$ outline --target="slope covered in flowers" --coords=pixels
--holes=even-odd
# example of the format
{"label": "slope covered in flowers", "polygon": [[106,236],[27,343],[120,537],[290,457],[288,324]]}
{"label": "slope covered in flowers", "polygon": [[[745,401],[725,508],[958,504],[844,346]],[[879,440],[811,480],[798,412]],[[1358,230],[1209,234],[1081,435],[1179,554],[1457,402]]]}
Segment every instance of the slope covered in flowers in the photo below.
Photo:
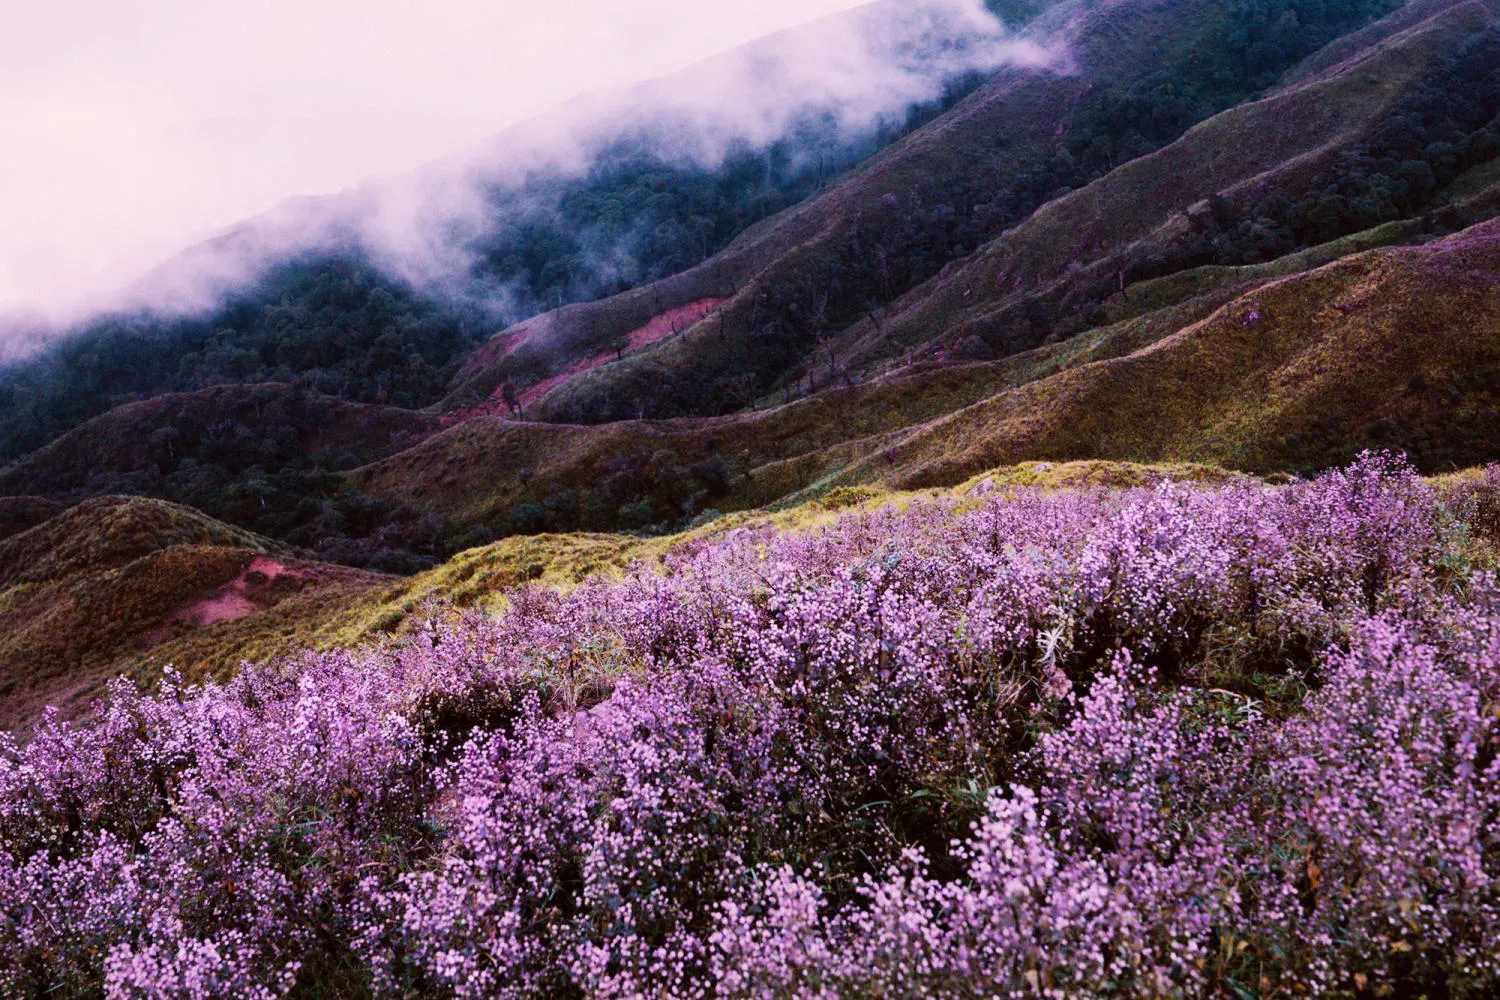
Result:
{"label": "slope covered in flowers", "polygon": [[1482,570],[1477,532],[1495,518],[1482,490],[1442,498],[1397,461],[1370,455],[1351,469],[1273,489],[1252,483],[1046,494],[999,490],[850,514],[812,533],[737,532],[700,542],[617,580],[594,580],[569,593],[521,588],[500,617],[432,626],[402,646],[292,660],[205,688],[163,685],[150,697],[118,685],[95,726],[44,725],[27,745],[0,744],[0,995],[138,997],[808,997],[1494,995],[1500,985],[1500,584]]}

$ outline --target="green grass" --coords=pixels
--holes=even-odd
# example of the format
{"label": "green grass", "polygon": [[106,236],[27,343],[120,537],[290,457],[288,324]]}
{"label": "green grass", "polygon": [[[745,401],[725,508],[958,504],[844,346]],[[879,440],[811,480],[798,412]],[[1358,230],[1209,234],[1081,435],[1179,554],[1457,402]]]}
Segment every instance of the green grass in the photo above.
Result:
{"label": "green grass", "polygon": [[287,547],[215,520],[191,509],[164,501],[137,497],[99,497],[82,503],[0,543],[0,587],[32,582],[58,583],[81,573],[119,568],[143,556],[173,546],[207,546],[242,549],[265,554],[291,554]]}
{"label": "green grass", "polygon": [[1458,205],[1478,199],[1491,197],[1500,186],[1500,157],[1472,168],[1461,175],[1439,195],[1439,202]]}

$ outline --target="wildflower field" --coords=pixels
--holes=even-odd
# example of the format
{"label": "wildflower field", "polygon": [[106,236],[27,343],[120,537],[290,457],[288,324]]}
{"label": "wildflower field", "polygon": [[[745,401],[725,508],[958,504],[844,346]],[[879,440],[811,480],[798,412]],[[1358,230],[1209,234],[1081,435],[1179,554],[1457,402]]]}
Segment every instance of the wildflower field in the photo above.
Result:
{"label": "wildflower field", "polygon": [[0,995],[7,997],[681,997],[685,998],[1495,996],[1500,986],[1500,582],[1488,571],[1500,472],[1442,492],[1387,455],[1312,480],[1055,492],[990,488],[851,512],[806,532],[737,529],[678,547],[662,559],[567,591],[523,586],[497,618],[440,616],[407,642],[247,668],[227,684],[188,688],[167,675],[151,694],[118,682],[93,723],[47,722],[26,740],[0,741]]}

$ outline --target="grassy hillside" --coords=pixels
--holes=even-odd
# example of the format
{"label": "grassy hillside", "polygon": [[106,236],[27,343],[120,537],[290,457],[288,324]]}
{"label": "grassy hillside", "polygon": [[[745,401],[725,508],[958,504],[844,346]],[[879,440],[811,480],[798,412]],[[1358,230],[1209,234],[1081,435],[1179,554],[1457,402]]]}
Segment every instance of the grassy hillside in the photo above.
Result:
{"label": "grassy hillside", "polygon": [[[638,325],[652,304],[664,309],[701,296],[730,296],[720,312],[678,336],[554,387],[529,413],[543,420],[594,422],[636,416],[699,415],[736,409],[770,390],[798,393],[803,367],[826,361],[833,372],[813,374],[812,389],[859,373],[867,349],[852,350],[866,331],[898,354],[941,333],[942,317],[910,318],[905,294],[932,278],[947,289],[961,260],[1039,208],[1059,222],[1032,227],[1042,252],[1032,279],[1105,249],[1148,232],[1197,198],[1303,155],[1343,133],[1350,139],[1395,97],[1442,44],[1455,45],[1478,21],[1455,15],[1443,42],[1415,46],[1389,80],[1346,84],[1352,92],[1305,97],[1299,116],[1258,119],[1265,132],[1247,163],[1240,142],[1175,154],[1189,160],[1206,191],[1179,203],[1175,160],[1139,167],[1117,179],[1142,188],[1114,205],[1056,209],[1058,190],[1080,185],[1171,141],[1196,122],[1255,93],[1263,67],[1239,66],[1242,45],[1289,54],[1237,19],[1252,11],[1206,2],[1055,6],[1028,28],[1031,37],[1069,46],[1073,59],[1069,73],[1005,72],[951,112],[886,151],[823,194],[744,236],[721,255],[676,282],[545,318],[548,335],[559,349]],[[463,388],[470,396],[493,390],[506,379],[532,379],[517,360],[484,366]],[[1359,8],[1368,19],[1388,8],[1371,5]],[[1318,32],[1310,27],[1295,42],[1305,46]],[[905,323],[922,327],[913,334],[889,329]],[[1300,11],[1311,26],[1318,15]]]}
{"label": "grassy hillside", "polygon": [[1500,224],[1490,223],[1426,246],[1372,251],[1263,286],[1230,302],[1208,318],[1129,356],[1086,364],[1001,394],[913,432],[899,441],[900,469],[890,473],[868,458],[849,477],[917,484],[950,481],[984,467],[1029,458],[1067,459],[1081,457],[1211,461],[1253,471],[1304,470],[1335,463],[1366,446],[1401,447],[1428,469],[1442,469],[1500,457],[1500,425],[1495,422],[1500,389],[1500,290],[1480,276],[1500,269]]}
{"label": "grassy hillside", "polygon": [[[1436,241],[1353,253],[1314,270],[1224,287],[1075,338],[996,362],[914,370],[765,411],[718,418],[581,427],[475,419],[353,474],[359,488],[394,503],[421,504],[456,521],[530,533],[596,527],[680,528],[663,538],[624,534],[531,534],[468,550],[423,574],[399,580],[297,562],[285,549],[192,512],[152,501],[100,499],[61,514],[41,508],[42,523],[0,542],[0,605],[17,626],[3,640],[12,711],[28,718],[41,697],[70,699],[73,710],[120,666],[171,661],[198,675],[303,644],[322,648],[366,642],[421,617],[428,602],[489,613],[503,606],[515,588],[537,582],[564,586],[746,527],[808,528],[846,505],[904,503],[900,491],[951,488],[1133,486],[1157,477],[1218,481],[1237,469],[1259,474],[1326,468],[1369,446],[1401,449],[1432,473],[1500,458],[1500,289],[1485,276],[1500,273],[1500,221]],[[234,591],[256,606],[234,620],[202,625],[183,610]],[[247,572],[260,557],[292,569],[281,590],[247,587]]]}
{"label": "grassy hillside", "polygon": [[319,549],[336,562],[397,571],[413,571],[429,566],[452,548],[440,525],[420,523],[412,512],[393,509],[349,491],[339,473],[402,450],[452,422],[440,416],[393,407],[353,403],[284,384],[215,387],[195,393],[172,394],[116,408],[0,470],[0,495],[44,495],[73,502],[88,496],[123,493],[153,496],[198,508],[212,516],[296,546]]}
{"label": "grassy hillside", "polygon": [[943,276],[903,297],[881,322],[868,321],[843,332],[831,347],[840,368],[855,373],[903,359],[910,351],[934,345],[947,353],[1012,352],[1098,321],[1101,308],[1140,276],[1193,263],[1188,246],[1275,194],[1294,199],[1359,143],[1437,66],[1494,21],[1491,8],[1479,3],[1455,3],[1441,8],[1329,72],[1208,120],[1165,149],[1126,164],[1090,185],[1052,201],[1019,226],[984,247]]}
{"label": "grassy hillside", "polygon": [[[671,533],[729,512],[794,502],[842,483],[951,484],[981,468],[1025,459],[1204,460],[1254,471],[1312,470],[1369,443],[1407,447],[1427,469],[1486,460],[1494,453],[1494,431],[1482,415],[1458,422],[1483,395],[1484,359],[1472,353],[1472,316],[1491,316],[1485,283],[1473,277],[1426,318],[1392,291],[1392,342],[1421,329],[1425,347],[1469,380],[1449,393],[1446,371],[1408,372],[1421,401],[1388,391],[1341,415],[1337,399],[1283,394],[1267,381],[1313,341],[1341,371],[1362,371],[1363,331],[1329,329],[1321,311],[1340,294],[1325,265],[1361,267],[1369,250],[1393,246],[1378,288],[1418,288],[1427,279],[1420,245],[1500,209],[1493,129],[1474,125],[1495,95],[1444,103],[1472,74],[1494,12],[1478,0],[1429,0],[1346,37],[1325,54],[1294,64],[1317,30],[1346,32],[1381,13],[1378,3],[1308,15],[1307,32],[1288,48],[1262,20],[1283,0],[1232,8],[1215,0],[1054,6],[1031,22],[1030,38],[1070,42],[1069,73],[1013,69],[806,203],[764,222],[700,267],[601,303],[565,308],[503,333],[470,359],[443,405],[428,412],[344,401],[285,385],[229,386],[121,406],[0,471],[0,494],[71,502],[104,492],[160,496],[337,563],[406,574],[438,569],[449,556],[505,536],[576,532]],[[1435,142],[1402,171],[1433,172],[1423,202],[1396,195],[1407,215],[1348,233],[1396,152],[1411,145],[1403,130],[1441,136],[1467,128],[1462,149]],[[871,260],[911,260],[939,246],[951,258],[930,280],[910,286],[936,258],[897,275],[843,327],[835,300],[869,276]],[[1269,361],[1244,362],[1225,316],[1268,313],[1255,296],[1277,296],[1275,336],[1265,319],[1248,326]],[[1169,409],[1185,377],[1223,419],[1192,422]],[[1194,330],[1224,362],[1182,361],[1188,377],[1153,367],[1148,358],[1181,358]],[[712,402],[692,416],[595,422],[606,416],[675,412],[682,385]],[[6,532],[36,524],[50,509],[16,498]],[[1260,79],[1270,88],[1260,99],[1209,113]],[[1100,123],[1161,117],[1126,136]],[[1250,40],[1277,55],[1229,54],[1226,44]],[[1245,399],[1259,399],[1258,417],[1235,417]],[[1334,231],[1298,228],[1310,212]],[[1101,373],[1135,373],[1128,388]],[[1048,188],[1064,172],[1077,189]],[[1386,371],[1366,381],[1390,390]]]}
{"label": "grassy hillside", "polygon": [[[345,401],[284,386],[237,386],[170,395],[121,406],[0,470],[0,493],[70,500],[112,492],[158,496],[350,566],[413,573],[498,535],[553,530],[672,529],[706,513],[773,503],[884,447],[885,440],[1076,360],[1125,353],[1201,317],[1245,284],[1287,274],[1215,270],[1172,256],[1200,236],[1205,192],[1286,187],[1359,137],[1488,15],[1478,3],[1430,3],[1362,35],[1363,59],[1342,58],[1287,90],[1212,117],[1266,86],[1308,51],[1381,15],[1385,0],[1331,7],[1281,0],[1230,5],[1218,0],[1157,0],[1144,4],[1058,4],[1032,19],[1026,35],[1068,53],[1060,68],[1004,70],[977,92],[806,202],[756,225],[705,264],[600,303],[567,307],[507,331],[470,357],[435,413]],[[1386,236],[1338,250],[1417,238],[1434,228],[1414,219]],[[1007,361],[1017,351],[1093,327],[1073,344]],[[677,421],[600,424],[605,419],[676,414]],[[531,423],[564,419],[599,425],[593,430]],[[1292,37],[1274,27],[1291,17],[1303,27]],[[1169,274],[1151,274],[1152,261],[1169,258]]]}
{"label": "grassy hillside", "polygon": [[152,679],[150,664],[172,663],[190,674],[233,667],[240,659],[300,648],[336,604],[379,585],[384,578],[358,571],[299,560],[287,548],[176,505],[140,498],[103,497],[88,501],[0,541],[0,616],[8,623],[0,635],[0,727],[25,727],[36,722],[44,705],[58,705],[66,715],[82,712],[120,670],[129,669],[140,679]]}
{"label": "grassy hillside", "polygon": [[[785,461],[889,434],[938,418],[1003,390],[1090,360],[1119,356],[1151,343],[1204,316],[1233,295],[1226,291],[1167,308],[1065,342],[996,362],[909,368],[892,376],[824,392],[784,406],[715,418],[628,422],[595,426],[520,422],[487,417],[467,421],[392,457],[350,474],[356,489],[394,504],[411,504],[466,524],[487,524],[496,529],[598,530],[688,520],[708,509],[734,510],[771,503],[806,484],[801,478],[785,478]],[[512,517],[523,506],[539,510],[539,522],[513,524]],[[620,509],[648,505],[635,523],[621,522]]]}
{"label": "grassy hillside", "polygon": [[351,476],[358,489],[393,503],[409,503],[463,522],[519,531],[671,527],[705,511],[756,508],[841,482],[950,485],[982,468],[1033,459],[1200,460],[1255,471],[1306,470],[1337,462],[1365,446],[1403,447],[1428,470],[1482,462],[1500,454],[1500,430],[1486,414],[1500,304],[1482,273],[1500,265],[1494,222],[1430,244],[1349,254],[1321,268],[1277,278],[1274,267],[1077,337],[995,362],[917,368],[771,409],[715,418],[573,427],[482,418],[458,426]]}
{"label": "grassy hillside", "polygon": [[[83,715],[117,675],[153,687],[169,665],[190,680],[230,675],[242,662],[258,663],[302,649],[354,648],[405,631],[430,616],[469,611],[494,613],[508,606],[520,589],[537,584],[567,590],[590,577],[617,575],[639,561],[655,562],[740,530],[804,531],[828,524],[850,508],[905,507],[917,495],[857,487],[775,512],[753,511],[733,514],[681,533],[655,538],[613,534],[569,534],[510,538],[461,553],[433,570],[403,580],[300,559],[285,547],[172,504],[139,498],[103,497],[87,501],[0,542],[0,611],[11,624],[0,637],[0,727],[25,731],[38,722],[43,706],[56,706],[66,718]],[[984,480],[984,489],[1025,487],[1042,489],[1131,488],[1163,479],[1221,483],[1231,474],[1204,466],[1079,462],[1062,464],[1034,463],[991,472],[958,487],[961,496]]]}
{"label": "grassy hillside", "polygon": [[91,483],[155,472],[169,473],[187,462],[274,466],[298,459],[333,464],[346,455],[357,464],[379,459],[411,445],[443,426],[436,416],[394,407],[352,403],[286,384],[224,385],[192,393],[174,393],[118,407],[0,470],[0,493],[90,491]]}
{"label": "grassy hillside", "polygon": [[[1497,205],[1492,162],[1462,173],[1432,197],[1443,211],[1385,224],[1259,263],[1186,267],[1152,278],[1140,261],[1184,259],[1178,249],[1222,230],[1216,216],[1314,182],[1393,121],[1412,114],[1494,16],[1480,3],[1432,3],[1400,12],[1325,66],[1292,71],[1293,82],[1263,100],[1215,116],[1164,150],[1131,162],[1087,187],[1059,198],[945,275],[904,297],[891,311],[829,338],[808,378],[823,389],[796,403],[717,418],[565,427],[489,420],[474,422],[356,474],[359,488],[500,531],[636,528],[684,523],[703,510],[759,507],[853,474],[862,480],[903,480],[912,462],[902,442],[937,420],[989,399],[1085,362],[1128,356],[1273,282],[1376,247],[1418,244],[1446,228],[1494,215]],[[1332,402],[1318,403],[1313,416],[1286,415],[1278,441],[1237,430],[1231,447],[1217,431],[1192,445],[1215,460],[1266,471],[1283,464],[1303,470],[1342,459],[1364,444],[1403,444],[1429,467],[1487,459],[1494,449],[1489,427],[1432,428],[1460,410],[1439,400],[1410,415],[1398,395],[1374,400],[1344,427]],[[678,337],[566,381],[528,411],[546,417],[557,400],[594,392],[643,398],[671,383],[676,357],[692,368],[699,345],[733,343],[733,315],[744,293]],[[1178,458],[1188,445],[1157,441],[1160,420],[1146,416],[1140,426],[1086,444],[1049,437],[1024,457]],[[986,364],[952,364],[978,342],[982,351],[1000,337],[1006,354],[1047,333],[1032,321],[1035,310],[1052,315],[1079,310],[1103,325],[1044,348]],[[1039,384],[1004,405],[1038,408],[1058,386]],[[891,375],[839,387],[859,365],[898,367]],[[1027,437],[1008,422],[993,429],[1000,455]],[[918,154],[920,134],[868,167]],[[1320,300],[1328,293],[1310,279],[1283,293]],[[1298,338],[1315,334],[1315,319],[1294,320]],[[1437,325],[1446,347],[1463,334]],[[1428,430],[1428,440],[1402,429],[1413,422]],[[1221,384],[1220,372],[1208,372],[1205,392]],[[967,105],[931,128],[960,121]],[[937,432],[931,452],[948,446]]]}

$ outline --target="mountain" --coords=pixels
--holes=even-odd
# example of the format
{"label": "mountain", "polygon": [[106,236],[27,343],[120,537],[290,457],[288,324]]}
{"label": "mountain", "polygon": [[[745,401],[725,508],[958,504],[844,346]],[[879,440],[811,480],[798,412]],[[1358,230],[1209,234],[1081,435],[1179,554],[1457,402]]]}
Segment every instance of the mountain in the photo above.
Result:
{"label": "mountain", "polygon": [[[1481,456],[1500,460],[1500,286],[1473,276],[1500,272],[1500,221],[1427,244],[1355,253],[1308,272],[1254,281],[1191,303],[1202,319],[1175,306],[1101,331],[999,362],[948,366],[879,380],[749,416],[582,429],[484,419],[462,424],[358,473],[360,489],[393,502],[419,504],[464,523],[508,518],[517,530],[572,530],[619,516],[610,503],[639,506],[642,525],[689,491],[726,510],[778,505],[788,512],[765,523],[804,527],[821,512],[907,490],[971,483],[1133,486],[1152,476],[1215,481],[1226,467],[1271,473],[1321,468],[1346,460],[1365,447],[1401,448],[1431,468],[1452,468]],[[36,704],[68,694],[76,712],[117,669],[172,661],[195,676],[295,647],[365,641],[409,622],[430,599],[473,608],[496,608],[513,587],[542,581],[565,585],[691,544],[696,534],[734,531],[768,515],[710,516],[703,528],[680,539],[578,534],[514,538],[462,553],[429,572],[402,581],[292,558],[281,546],[155,501],[104,499],[86,503],[0,543],[0,603],[24,625],[8,630],[3,649],[14,721],[32,721]],[[245,618],[194,628],[192,610],[241,592],[259,560],[269,560],[289,578],[249,588]],[[726,440],[745,447],[748,460],[723,472],[712,463]],[[1159,462],[1156,472],[1119,459]]]}
{"label": "mountain", "polygon": [[[1399,449],[1430,474],[1498,460],[1495,273],[1500,192],[1500,17],[1479,0],[1425,0],[1409,5],[1153,0],[1137,3],[1063,3],[1032,12],[1020,40],[1066,60],[1004,69],[798,204],[753,224],[698,264],[620,294],[543,313],[487,338],[417,396],[348,391],[347,372],[383,387],[420,364],[395,341],[349,348],[317,377],[265,361],[269,342],[300,351],[328,332],[386,323],[423,337],[422,298],[391,298],[375,271],[350,259],[312,305],[298,303],[298,275],[281,274],[282,305],[234,305],[257,332],[242,343],[234,326],[216,332],[213,350],[157,351],[149,323],[117,345],[124,371],[241,371],[226,384],[130,397],[90,419],[81,407],[63,432],[0,469],[0,534],[22,539],[88,497],[126,494],[163,499],[259,540],[217,547],[358,569],[296,624],[310,641],[361,641],[406,621],[428,597],[477,606],[557,564],[565,582],[647,552],[640,539],[701,530],[767,509],[801,510],[858,491],[949,487],[981,475],[1007,480],[1019,463],[1096,461],[1303,475],[1346,462],[1366,446]],[[78,342],[53,360],[101,388],[120,374]],[[201,665],[234,646],[192,635],[171,651]],[[138,648],[108,637],[100,663],[134,663]],[[254,620],[270,624],[303,606],[280,605]],[[88,516],[75,527],[81,539],[106,529]]]}
{"label": "mountain", "polygon": [[[1495,997],[1500,989],[1500,81],[1500,0],[1005,0],[1038,63],[1003,67],[761,220],[728,206],[720,245],[688,240],[620,292],[473,329],[349,249],[293,265],[196,334],[138,316],[120,340],[74,341],[0,389],[10,460],[0,485],[0,996],[528,997],[975,996]],[[530,229],[501,212],[502,243],[539,246],[535,274],[587,243],[576,231]],[[728,176],[666,170],[654,180],[693,204]],[[526,183],[594,206],[603,186],[547,175]]]}
{"label": "mountain", "polygon": [[1493,221],[1425,245],[1356,253],[1316,269],[1277,278],[1252,278],[1007,360],[908,370],[771,409],[724,417],[583,427],[476,418],[352,474],[361,491],[391,502],[413,503],[463,523],[512,523],[516,528],[595,529],[620,526],[621,507],[634,507],[635,527],[714,509],[746,509],[793,499],[840,484],[874,483],[907,488],[954,484],[986,468],[1025,461],[1087,459],[1204,462],[1261,473],[1310,471],[1345,462],[1366,447],[1400,448],[1426,469],[1443,470],[1500,458],[1500,428],[1492,419],[1499,381],[1500,303],[1492,283],[1473,278],[1500,267],[1500,229]]}
{"label": "mountain", "polygon": [[[950,280],[967,263],[995,276],[1007,268],[995,258],[1010,239],[1027,264],[1005,280],[1029,283],[1004,327],[988,332],[984,350],[1006,352],[1090,325],[1067,298],[1096,294],[1102,278],[1113,292],[1119,271],[1136,260],[1099,262],[1066,290],[1031,287],[1058,268],[1088,265],[1121,242],[1135,242],[1193,203],[1289,162],[1309,167],[1308,154],[1327,143],[1349,143],[1407,91],[1424,65],[1455,52],[1488,17],[1482,10],[1439,9],[1417,39],[1381,40],[1380,49],[1391,53],[1378,81],[1347,72],[1324,86],[1231,110],[1217,136],[1172,144],[1175,157],[1143,157],[1223,107],[1237,106],[1315,43],[1317,13],[1284,5],[1308,23],[1291,48],[1270,46],[1273,28],[1239,25],[1236,9],[1219,3],[1169,2],[1055,7],[1028,26],[1027,35],[1047,45],[1066,37],[1076,66],[1070,74],[1007,69],[946,115],[869,161],[827,191],[746,235],[700,268],[617,299],[574,307],[526,325],[527,342],[546,343],[559,359],[549,364],[519,350],[478,372],[460,372],[460,387],[476,395],[504,378],[526,382],[576,357],[575,341],[598,347],[664,309],[706,299],[725,299],[717,313],[680,335],[551,388],[529,415],[548,421],[591,423],[638,416],[704,415],[802,391],[803,371],[831,357],[834,382],[862,375],[878,358],[866,358],[868,339],[882,341],[886,358],[922,345],[948,316],[910,309],[940,285],[984,298],[965,307],[984,306],[985,292]],[[1226,134],[1237,126],[1253,129],[1280,115],[1253,157],[1241,156],[1242,136]],[[1194,190],[1175,187],[1184,162],[1195,164]],[[1275,51],[1265,65],[1246,65],[1245,51]],[[1383,8],[1343,13],[1345,27]],[[1093,186],[1094,177],[1109,177],[1114,185]]]}
{"label": "mountain", "polygon": [[[1305,65],[1261,99],[1212,116],[1176,141],[1060,197],[873,318],[829,334],[818,348],[838,363],[809,366],[809,379],[827,386],[801,401],[719,417],[580,425],[545,421],[555,412],[637,388],[637,399],[670,400],[677,365],[691,366],[693,387],[711,385],[702,366],[736,351],[734,311],[764,301],[754,287],[730,300],[698,300],[706,318],[643,344],[622,362],[606,354],[595,367],[549,382],[538,400],[516,397],[530,421],[505,420],[502,406],[351,476],[361,489],[390,500],[417,503],[463,522],[532,529],[640,527],[701,512],[764,505],[841,477],[904,482],[911,449],[901,442],[930,441],[933,453],[950,446],[942,431],[972,418],[976,404],[1005,396],[1026,412],[1054,411],[1046,394],[1083,383],[1049,376],[1099,359],[1132,356],[1218,314],[1213,336],[1224,336],[1223,316],[1263,313],[1249,293],[1277,277],[1290,339],[1267,350],[1329,343],[1325,312],[1334,293],[1316,267],[1369,247],[1425,241],[1493,214],[1497,205],[1491,161],[1496,90],[1470,87],[1479,109],[1452,126],[1442,116],[1466,114],[1450,96],[1496,66],[1491,9],[1475,3],[1434,4],[1404,10],[1356,39],[1363,45],[1310,75]],[[1460,422],[1469,392],[1446,381],[1468,362],[1456,362],[1447,374],[1433,373],[1419,411],[1409,411],[1402,392],[1373,399],[1358,413],[1341,414],[1337,398],[1267,414],[1262,428],[1232,446],[1209,426],[1183,431],[1171,447],[1151,435],[1174,426],[1140,414],[1114,435],[1132,446],[1109,446],[1107,435],[1020,447],[1021,430],[997,430],[990,465],[1016,458],[1180,458],[1200,456],[1257,472],[1316,469],[1372,445],[1405,446],[1429,469],[1496,458],[1493,429]],[[1475,166],[1450,165],[1411,217],[1340,237],[1343,218],[1307,233],[1337,238],[1260,262],[1246,264],[1240,234],[1261,235],[1257,207],[1284,203],[1288,216],[1327,209],[1319,183],[1375,185],[1382,163],[1413,171],[1420,163],[1371,152],[1393,131],[1414,121],[1433,134],[1468,127]],[[650,314],[645,291],[551,315],[497,337],[501,354],[476,353],[481,372],[502,367],[532,343],[556,345],[563,331],[621,314],[634,324]],[[1425,302],[1416,298],[1402,306],[1389,340],[1432,329],[1420,342],[1435,359],[1472,359],[1489,321],[1427,320]],[[1209,406],[1269,392],[1265,371],[1240,372],[1228,365],[1198,372]],[[924,155],[948,127],[987,102],[983,92],[872,163]],[[1102,399],[1095,409],[1062,408],[1058,426],[1090,427],[1116,418]],[[1037,328],[1034,317],[1065,312],[1102,324],[1075,334]],[[1492,309],[1482,282],[1455,300],[1486,318]],[[1159,405],[1177,390],[1146,383],[1139,404]],[[1482,224],[1463,245],[1489,248],[1490,234]],[[1426,258],[1392,252],[1402,268],[1423,269]],[[1239,254],[1234,265],[1200,262],[1203,253]],[[790,214],[803,217],[827,206],[830,193]],[[989,363],[962,362],[966,353],[1011,355]],[[1420,150],[1444,158],[1443,144],[1431,141]],[[1015,354],[1039,338],[1054,344]],[[1368,385],[1390,384],[1378,370]],[[862,171],[843,183],[858,189]]]}
{"label": "mountain", "polygon": [[[942,112],[982,81],[982,72],[1013,53],[1001,27],[963,0],[882,0],[721,55],[666,79],[578,100],[542,118],[513,127],[468,153],[332,196],[293,198],[156,267],[121,296],[125,305],[71,329],[31,338],[51,345],[36,356],[0,365],[0,461],[18,457],[123,401],[235,382],[293,381],[352,401],[422,408],[441,397],[452,373],[500,317],[520,318],[670,276],[716,252],[746,228],[796,203],[881,147]],[[26,339],[7,330],[6,343]]]}

